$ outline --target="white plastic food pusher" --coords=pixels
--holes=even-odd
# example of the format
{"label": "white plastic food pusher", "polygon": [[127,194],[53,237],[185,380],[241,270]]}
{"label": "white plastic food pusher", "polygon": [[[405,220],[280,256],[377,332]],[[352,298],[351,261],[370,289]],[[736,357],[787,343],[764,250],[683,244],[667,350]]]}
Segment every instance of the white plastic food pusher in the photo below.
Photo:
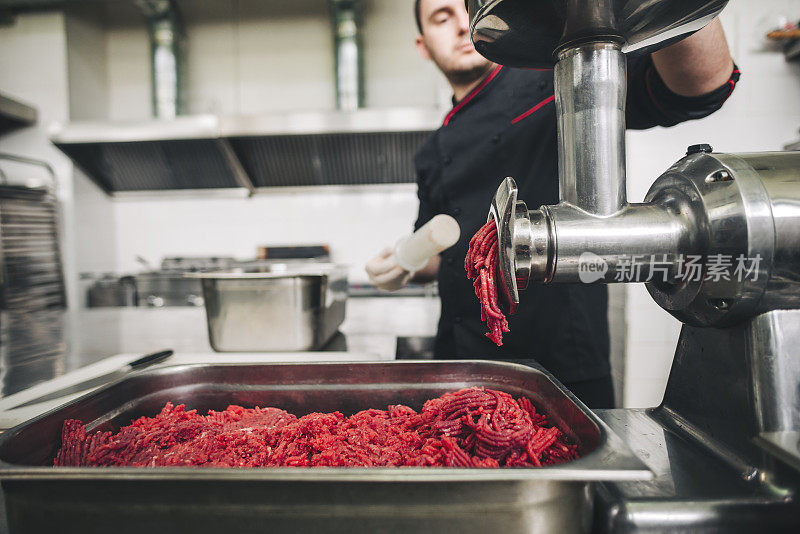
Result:
{"label": "white plastic food pusher", "polygon": [[426,266],[429,260],[441,252],[452,246],[458,241],[460,234],[460,228],[457,221],[449,215],[441,214],[435,216],[428,222],[411,235],[401,238],[397,243],[394,250],[394,257],[399,266],[412,273]]}

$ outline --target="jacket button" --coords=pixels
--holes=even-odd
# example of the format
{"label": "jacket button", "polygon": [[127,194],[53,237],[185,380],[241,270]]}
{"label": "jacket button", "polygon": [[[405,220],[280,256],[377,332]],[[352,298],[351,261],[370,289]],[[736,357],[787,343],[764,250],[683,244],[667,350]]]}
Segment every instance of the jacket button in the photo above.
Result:
{"label": "jacket button", "polygon": [[463,321],[462,320],[461,316],[457,316],[454,318],[454,322],[457,324],[459,324]]}
{"label": "jacket button", "polygon": [[491,140],[492,143],[495,144],[499,143],[500,139],[500,135],[494,135]]}
{"label": "jacket button", "polygon": [[453,258],[452,257],[448,257],[447,259],[446,257],[446,262],[448,265],[452,265],[454,262]]}
{"label": "jacket button", "polygon": [[452,164],[452,158],[449,156],[445,156],[443,159],[443,164],[445,165],[449,165],[451,162]]}
{"label": "jacket button", "polygon": [[546,82],[542,81],[543,82],[540,82],[538,87],[539,87],[540,90],[544,90],[546,86]]}
{"label": "jacket button", "polygon": [[457,207],[452,210],[453,215],[456,216],[460,215],[462,211],[460,208]]}

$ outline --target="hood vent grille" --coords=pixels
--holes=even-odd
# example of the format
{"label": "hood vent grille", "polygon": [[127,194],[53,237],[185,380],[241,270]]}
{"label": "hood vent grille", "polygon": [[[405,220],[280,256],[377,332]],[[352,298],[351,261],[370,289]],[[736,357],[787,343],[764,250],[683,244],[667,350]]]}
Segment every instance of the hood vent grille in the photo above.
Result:
{"label": "hood vent grille", "polygon": [[216,146],[216,141],[207,139],[179,140],[96,143],[56,145],[66,154],[94,181],[107,193],[137,191],[234,188],[238,185],[225,159]]}
{"label": "hood vent grille", "polygon": [[414,182],[413,155],[430,132],[416,132],[344,134],[335,134],[304,136],[284,136],[233,138],[230,142],[256,187],[389,184],[408,183]]}
{"label": "hood vent grille", "polygon": [[253,194],[258,188],[345,185],[398,184],[415,182],[413,157],[427,136],[440,125],[441,114],[435,111],[412,109],[385,109],[250,117],[224,118],[204,116],[184,117],[174,121],[123,124],[105,123],[74,123],[63,127],[51,140],[108,194],[134,192],[176,190],[209,190],[243,188]]}

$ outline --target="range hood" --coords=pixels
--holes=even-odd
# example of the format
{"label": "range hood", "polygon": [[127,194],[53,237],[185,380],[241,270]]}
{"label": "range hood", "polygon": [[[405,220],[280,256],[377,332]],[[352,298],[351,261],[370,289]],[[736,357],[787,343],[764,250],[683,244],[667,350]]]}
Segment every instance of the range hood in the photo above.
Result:
{"label": "range hood", "polygon": [[31,125],[36,122],[38,114],[36,109],[15,99],[0,93],[0,135],[7,133],[18,128]]}
{"label": "range hood", "polygon": [[183,115],[183,74],[185,28],[176,0],[134,0],[145,18],[150,37],[153,107],[154,119],[137,123],[74,122],[58,127],[50,139],[103,190],[112,195],[145,191],[242,189],[253,195],[259,188],[302,186],[389,184],[414,182],[413,156],[428,134],[441,124],[441,113],[431,109],[364,109],[363,54],[360,35],[362,0],[328,0],[332,29],[335,66],[336,111],[310,112],[248,116]]}
{"label": "range hood", "polygon": [[409,108],[349,110],[238,116],[195,115],[141,122],[73,122],[57,127],[50,140],[108,194],[115,195],[136,191],[245,189],[251,195],[261,188],[307,186],[414,183],[413,155],[427,136],[441,124],[441,112],[431,109]]}

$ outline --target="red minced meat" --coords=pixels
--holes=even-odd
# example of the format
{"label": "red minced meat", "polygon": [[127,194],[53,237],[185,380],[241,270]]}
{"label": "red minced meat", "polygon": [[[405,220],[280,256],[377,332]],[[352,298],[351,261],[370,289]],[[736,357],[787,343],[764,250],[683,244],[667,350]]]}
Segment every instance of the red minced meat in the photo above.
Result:
{"label": "red minced meat", "polygon": [[467,255],[465,259],[465,268],[469,279],[474,281],[473,285],[481,306],[481,320],[486,322],[490,331],[485,334],[498,346],[502,346],[502,336],[504,332],[509,332],[509,324],[498,303],[498,293],[496,279],[499,260],[498,251],[498,234],[495,222],[493,220],[486,223],[471,239]]}
{"label": "red minced meat", "polygon": [[548,426],[547,415],[537,411],[528,398],[515,399],[509,394],[489,389],[471,387],[427,401],[419,413],[407,406],[393,405],[386,410],[368,409],[347,417],[338,412],[309,414],[299,418],[279,408],[246,408],[232,405],[222,412],[210,411],[204,416],[168,402],[157,416],[139,418],[115,433],[108,431],[88,434],[81,421],[72,419],[64,421],[61,448],[54,460],[54,466],[128,466],[147,467],[170,466],[243,467],[313,466],[377,467],[382,466],[495,467],[507,466],[526,467],[560,463],[577,458],[577,446],[555,426]]}

